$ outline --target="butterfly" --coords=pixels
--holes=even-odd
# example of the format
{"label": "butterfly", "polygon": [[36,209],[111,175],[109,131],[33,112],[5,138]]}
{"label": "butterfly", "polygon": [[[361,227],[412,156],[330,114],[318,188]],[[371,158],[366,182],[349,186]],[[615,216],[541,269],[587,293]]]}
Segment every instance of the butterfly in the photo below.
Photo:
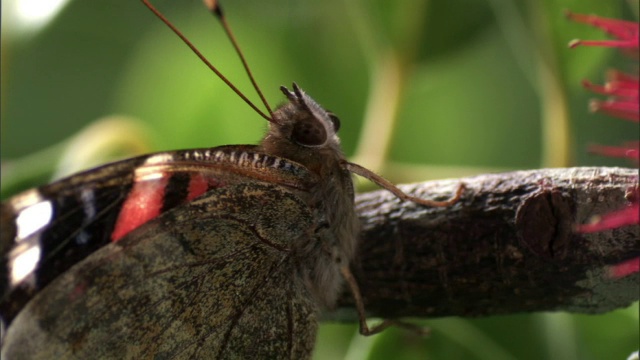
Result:
{"label": "butterfly", "polygon": [[[280,87],[287,103],[266,114],[250,104],[269,124],[269,130],[258,145],[236,145],[149,154],[101,166],[14,196],[2,204],[2,297],[0,304],[3,330],[2,358],[279,358],[302,359],[311,357],[320,309],[331,309],[344,282],[354,291],[363,326],[364,309],[348,267],[356,248],[359,228],[354,206],[353,173],[369,178],[403,199],[431,206],[446,206],[457,200],[463,188],[449,201],[437,202],[409,197],[387,181],[343,157],[337,134],[341,124],[337,116],[321,107],[294,82],[291,89]],[[142,1],[208,64],[205,58],[146,0]],[[208,0],[207,5],[227,29],[220,4]],[[239,95],[249,102],[214,66],[209,67]]]}

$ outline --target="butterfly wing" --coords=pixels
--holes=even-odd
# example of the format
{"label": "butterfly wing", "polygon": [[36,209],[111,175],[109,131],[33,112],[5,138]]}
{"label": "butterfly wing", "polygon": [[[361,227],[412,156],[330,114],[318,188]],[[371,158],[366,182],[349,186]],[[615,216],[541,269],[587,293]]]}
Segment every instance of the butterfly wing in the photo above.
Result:
{"label": "butterfly wing", "polygon": [[14,317],[31,298],[51,281],[75,264],[102,247],[121,240],[125,235],[168,210],[181,206],[188,206],[189,202],[208,191],[244,182],[265,181],[297,190],[305,189],[317,180],[302,166],[280,158],[257,152],[255,146],[237,145],[214,148],[177,151],[147,155],[110,164],[78,174],[18,195],[2,204],[0,211],[2,226],[0,242],[0,314],[4,325],[8,327]]}
{"label": "butterfly wing", "polygon": [[303,284],[296,276],[298,261],[292,250],[292,244],[313,234],[315,221],[312,211],[289,189],[263,182],[238,184],[214,190],[184,206],[174,208],[133,231],[121,240],[101,248],[58,277],[36,295],[13,321],[4,340],[2,358],[159,358],[180,359],[209,358],[223,359],[240,358],[309,358],[314,341],[317,310]]}

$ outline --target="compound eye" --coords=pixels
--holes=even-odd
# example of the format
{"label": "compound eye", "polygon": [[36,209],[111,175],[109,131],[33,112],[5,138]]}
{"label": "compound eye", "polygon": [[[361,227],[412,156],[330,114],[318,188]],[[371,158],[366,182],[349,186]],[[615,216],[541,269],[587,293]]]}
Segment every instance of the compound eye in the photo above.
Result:
{"label": "compound eye", "polygon": [[310,117],[299,121],[295,124],[291,135],[293,140],[297,143],[304,146],[317,146],[325,144],[327,140],[327,134],[325,128],[319,120]]}
{"label": "compound eye", "polygon": [[337,133],[339,130],[341,125],[340,120],[335,114],[329,112],[328,115],[333,125],[334,132]]}

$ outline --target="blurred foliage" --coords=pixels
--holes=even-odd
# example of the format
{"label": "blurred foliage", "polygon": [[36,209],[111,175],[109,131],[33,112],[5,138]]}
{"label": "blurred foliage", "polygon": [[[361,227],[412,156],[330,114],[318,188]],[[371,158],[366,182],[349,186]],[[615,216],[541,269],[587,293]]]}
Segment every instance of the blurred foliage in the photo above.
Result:
{"label": "blurred foliage", "polygon": [[[592,96],[578,85],[584,77],[599,83],[609,63],[637,70],[612,50],[595,48],[566,49],[567,42],[574,38],[599,39],[605,36],[595,29],[565,21],[563,10],[634,19],[638,16],[621,1],[581,0],[435,0],[431,1],[339,0],[228,0],[222,5],[263,91],[273,106],[284,100],[277,87],[295,82],[342,119],[341,136],[346,154],[362,157],[386,142],[379,170],[394,181],[420,181],[428,178],[555,165],[544,160],[545,149],[565,149],[570,156],[559,165],[628,165],[622,161],[586,155],[587,143],[617,144],[638,133],[635,125],[587,113],[587,102]],[[17,0],[2,1],[2,71],[1,142],[3,196],[48,180],[73,135],[106,116],[123,115],[136,118],[133,132],[119,126],[103,133],[115,139],[114,149],[92,150],[100,163],[114,152],[121,156],[140,152],[258,142],[267,124],[220,82],[175,36],[136,0],[72,1],[50,24],[36,33],[20,33],[5,6]],[[371,338],[353,337],[354,325],[327,325],[321,329],[317,358],[393,359],[622,359],[638,348],[638,311],[637,306],[601,316],[535,314],[472,320],[440,319],[427,322],[434,334],[426,341],[396,330]],[[197,1],[156,0],[156,5],[249,97],[259,102],[221,29]],[[397,60],[400,90],[390,94],[393,127],[371,135],[368,147],[360,147],[372,86],[383,86],[375,78],[386,55]],[[567,109],[565,118],[549,116],[544,108],[551,99]],[[568,126],[569,136],[551,145],[554,126]],[[557,93],[549,92],[542,74],[550,73]],[[95,145],[90,137],[83,141],[88,150]]]}

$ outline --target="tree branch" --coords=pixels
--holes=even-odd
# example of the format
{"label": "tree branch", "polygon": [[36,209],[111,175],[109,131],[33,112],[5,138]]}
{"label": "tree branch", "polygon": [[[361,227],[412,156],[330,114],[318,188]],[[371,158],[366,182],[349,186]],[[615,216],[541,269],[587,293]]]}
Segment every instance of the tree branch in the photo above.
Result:
{"label": "tree branch", "polygon": [[[640,226],[635,225],[597,233],[579,234],[573,231],[575,224],[588,222],[592,216],[606,213],[625,207],[627,190],[638,185],[638,170],[619,168],[571,168],[522,171],[452,180],[434,181],[400,187],[409,194],[440,200],[449,198],[461,181],[467,186],[464,196],[456,205],[445,208],[428,208],[399,200],[386,191],[377,191],[359,195],[356,201],[363,228],[357,258],[352,265],[368,312],[374,316],[389,318],[409,316],[477,316],[539,311],[561,311],[587,313],[599,313],[626,306],[639,299],[639,272],[617,279],[609,275],[610,266],[640,256]],[[336,312],[328,317],[344,320],[356,319],[352,297],[345,289]]]}

